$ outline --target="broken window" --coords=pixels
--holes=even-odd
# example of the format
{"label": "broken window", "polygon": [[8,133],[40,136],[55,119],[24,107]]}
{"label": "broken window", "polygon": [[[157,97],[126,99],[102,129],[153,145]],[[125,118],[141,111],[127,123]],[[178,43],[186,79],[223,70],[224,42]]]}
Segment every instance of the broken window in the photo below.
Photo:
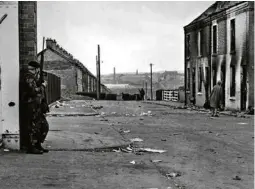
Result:
{"label": "broken window", "polygon": [[202,77],[203,77],[202,73],[203,75],[202,71],[202,67],[199,67],[199,71],[198,76],[199,77],[198,80],[198,92],[202,92]]}
{"label": "broken window", "polygon": [[233,64],[230,68],[230,95],[231,97],[235,96],[236,85],[235,82],[236,70],[234,65]]}
{"label": "broken window", "polygon": [[217,52],[217,25],[214,25],[213,28],[213,54],[216,54]]}
{"label": "broken window", "polygon": [[187,37],[187,41],[186,44],[187,42],[186,46],[187,54],[187,58],[191,57],[190,56],[190,36],[188,33]]}
{"label": "broken window", "polygon": [[230,29],[231,35],[230,33],[231,37],[231,52],[234,52],[235,50],[235,19],[232,19],[230,23],[231,27],[230,25]]}
{"label": "broken window", "polygon": [[189,92],[190,88],[190,68],[187,68],[187,89]]}

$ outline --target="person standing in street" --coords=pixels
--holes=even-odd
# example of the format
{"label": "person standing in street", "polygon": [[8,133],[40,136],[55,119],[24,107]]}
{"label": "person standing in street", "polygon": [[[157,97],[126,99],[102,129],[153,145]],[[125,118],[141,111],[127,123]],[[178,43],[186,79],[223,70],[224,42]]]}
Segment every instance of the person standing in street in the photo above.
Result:
{"label": "person standing in street", "polygon": [[214,86],[210,96],[210,106],[212,110],[212,117],[219,117],[217,109],[218,110],[222,104],[222,92],[221,81],[218,81],[216,85]]}
{"label": "person standing in street", "polygon": [[141,99],[144,100],[144,98],[145,92],[143,88],[142,87],[140,91],[139,89]]}

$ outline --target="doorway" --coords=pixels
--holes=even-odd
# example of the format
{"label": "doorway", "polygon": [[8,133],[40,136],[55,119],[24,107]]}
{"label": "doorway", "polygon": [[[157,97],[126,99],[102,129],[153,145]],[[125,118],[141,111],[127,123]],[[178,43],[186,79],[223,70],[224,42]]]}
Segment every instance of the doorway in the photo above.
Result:
{"label": "doorway", "polygon": [[244,65],[240,68],[242,68],[241,71],[241,110],[246,110],[247,94],[247,70],[246,65]]}

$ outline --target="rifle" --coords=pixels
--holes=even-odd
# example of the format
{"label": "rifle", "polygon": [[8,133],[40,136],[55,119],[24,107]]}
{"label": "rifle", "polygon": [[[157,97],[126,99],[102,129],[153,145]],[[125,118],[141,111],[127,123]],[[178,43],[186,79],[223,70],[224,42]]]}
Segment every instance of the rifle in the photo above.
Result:
{"label": "rifle", "polygon": [[43,36],[43,46],[41,54],[40,65],[40,76],[39,83],[42,84],[44,80],[43,74],[43,70],[44,58],[44,45],[45,39]]}

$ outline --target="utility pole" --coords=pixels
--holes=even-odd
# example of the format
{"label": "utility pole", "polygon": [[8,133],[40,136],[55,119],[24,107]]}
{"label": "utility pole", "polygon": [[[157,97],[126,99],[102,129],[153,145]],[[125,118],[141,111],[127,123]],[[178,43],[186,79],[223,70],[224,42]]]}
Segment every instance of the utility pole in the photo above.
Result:
{"label": "utility pole", "polygon": [[147,101],[147,80],[145,83],[145,98]]}
{"label": "utility pole", "polygon": [[100,100],[100,92],[101,88],[100,73],[100,47],[98,44],[98,56],[96,56],[96,63],[97,67],[96,65],[97,69],[97,100]]}
{"label": "utility pole", "polygon": [[153,96],[152,85],[152,65],[154,64],[150,63],[150,70],[151,78],[150,76],[151,82],[151,100],[153,100]]}
{"label": "utility pole", "polygon": [[99,88],[100,84],[99,83],[99,69],[98,56],[96,56],[96,66],[97,78],[96,83],[97,81],[96,89],[97,95],[97,99],[98,101],[100,97]]}

